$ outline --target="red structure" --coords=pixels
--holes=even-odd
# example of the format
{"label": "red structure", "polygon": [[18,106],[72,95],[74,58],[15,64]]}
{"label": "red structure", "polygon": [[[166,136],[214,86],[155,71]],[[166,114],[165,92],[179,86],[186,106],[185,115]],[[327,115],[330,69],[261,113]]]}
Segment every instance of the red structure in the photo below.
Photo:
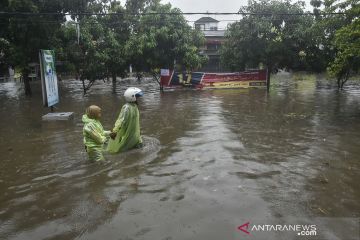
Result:
{"label": "red structure", "polygon": [[182,89],[186,88],[199,89],[211,89],[238,88],[266,88],[268,83],[267,78],[267,70],[251,70],[242,72],[228,73],[216,73],[194,72],[193,73],[187,72],[176,72],[168,70],[162,70],[160,85],[163,90],[174,89]]}

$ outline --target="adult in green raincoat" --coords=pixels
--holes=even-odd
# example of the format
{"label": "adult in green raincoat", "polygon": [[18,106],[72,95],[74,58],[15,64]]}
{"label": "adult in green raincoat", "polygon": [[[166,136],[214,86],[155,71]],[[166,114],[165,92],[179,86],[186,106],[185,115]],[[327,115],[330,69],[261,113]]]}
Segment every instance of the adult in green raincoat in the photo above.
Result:
{"label": "adult in green raincoat", "polygon": [[82,120],[84,124],[83,131],[85,149],[86,149],[90,161],[99,161],[104,160],[103,152],[104,150],[104,145],[108,138],[111,132],[109,131],[104,131],[102,124],[100,123],[101,113],[101,108],[95,105],[92,105],[86,109],[86,114],[83,115]]}
{"label": "adult in green raincoat", "polygon": [[142,141],[140,133],[140,121],[139,116],[138,103],[137,98],[143,96],[143,93],[141,89],[133,87],[130,87],[125,91],[124,96],[127,103],[123,106],[111,134],[111,138],[109,142],[107,150],[111,153],[116,153],[125,151],[142,145]]}

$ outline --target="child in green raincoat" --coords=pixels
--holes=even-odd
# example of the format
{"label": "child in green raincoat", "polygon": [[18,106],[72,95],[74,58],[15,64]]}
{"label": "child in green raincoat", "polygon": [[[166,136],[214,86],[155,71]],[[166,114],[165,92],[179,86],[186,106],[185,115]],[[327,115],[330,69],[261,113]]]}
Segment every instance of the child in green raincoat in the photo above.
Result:
{"label": "child in green raincoat", "polygon": [[144,94],[139,88],[131,87],[125,91],[124,96],[127,103],[123,106],[111,134],[111,138],[109,142],[107,150],[111,153],[116,153],[125,151],[133,148],[142,146],[142,141],[140,133],[140,126],[138,105],[137,98],[142,96]]}
{"label": "child in green raincoat", "polygon": [[83,130],[84,142],[85,147],[90,161],[97,161],[104,160],[103,151],[104,145],[108,138],[111,132],[109,131],[104,131],[102,124],[100,123],[101,113],[101,108],[95,105],[92,105],[86,109],[86,114],[83,115],[82,120],[84,124]]}

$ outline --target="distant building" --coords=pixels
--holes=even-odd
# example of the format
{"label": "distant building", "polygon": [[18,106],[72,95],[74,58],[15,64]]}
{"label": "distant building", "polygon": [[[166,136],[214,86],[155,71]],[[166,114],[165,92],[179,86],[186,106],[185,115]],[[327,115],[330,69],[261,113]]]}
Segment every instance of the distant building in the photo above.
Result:
{"label": "distant building", "polygon": [[194,22],[194,27],[200,30],[204,33],[206,40],[205,46],[201,47],[201,52],[208,57],[209,60],[207,64],[200,69],[200,71],[215,72],[219,72],[224,71],[220,65],[220,54],[219,50],[225,39],[224,36],[226,30],[219,30],[218,25],[219,21],[210,17],[203,17]]}
{"label": "distant building", "polygon": [[203,17],[195,21],[195,28],[203,31],[208,30],[217,31],[218,29],[218,23],[219,21],[210,17]]}

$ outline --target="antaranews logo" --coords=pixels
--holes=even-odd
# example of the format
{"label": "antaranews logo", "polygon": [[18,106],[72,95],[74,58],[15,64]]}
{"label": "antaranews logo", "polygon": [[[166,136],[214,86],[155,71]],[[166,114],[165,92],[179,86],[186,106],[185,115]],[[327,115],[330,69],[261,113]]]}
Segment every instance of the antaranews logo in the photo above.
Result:
{"label": "antaranews logo", "polygon": [[250,222],[248,222],[238,227],[238,230],[242,231],[247,234],[250,235],[250,231],[249,233],[248,230]]}
{"label": "antaranews logo", "polygon": [[279,225],[267,224],[255,224],[251,226],[249,221],[237,227],[239,228],[236,228],[244,233],[244,234],[251,235],[250,232],[254,235],[254,232],[295,232],[297,235],[302,236],[316,236],[317,234],[317,230],[316,225],[312,224],[311,225],[293,224],[283,225],[277,224]]}

